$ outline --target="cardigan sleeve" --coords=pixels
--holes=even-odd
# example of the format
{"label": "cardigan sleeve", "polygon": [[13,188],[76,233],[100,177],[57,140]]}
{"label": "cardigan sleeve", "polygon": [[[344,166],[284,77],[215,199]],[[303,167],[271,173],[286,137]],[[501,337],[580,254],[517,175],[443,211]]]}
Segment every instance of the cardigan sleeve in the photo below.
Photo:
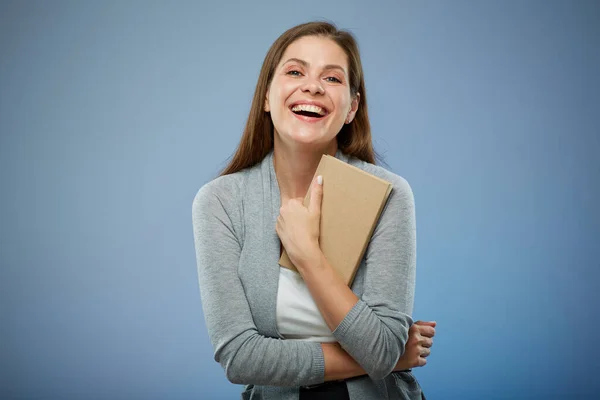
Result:
{"label": "cardigan sleeve", "polygon": [[345,350],[354,358],[373,379],[383,379],[392,372],[399,358],[403,354],[408,337],[408,331],[413,322],[411,315],[413,306],[416,262],[416,230],[413,193],[407,181],[401,177],[394,175],[392,192],[378,222],[366,251],[363,264],[361,268],[365,268],[362,296],[332,333]]}
{"label": "cardigan sleeve", "polygon": [[324,382],[324,357],[320,344],[315,342],[287,341],[276,338],[265,337],[258,332],[242,285],[238,275],[238,265],[241,251],[241,247],[227,209],[227,204],[232,204],[232,199],[242,194],[220,189],[213,180],[202,187],[195,196],[192,207],[192,214],[195,249],[202,306],[208,334],[214,350],[214,358],[224,369],[227,377],[232,383],[277,386],[295,386],[316,384]]}

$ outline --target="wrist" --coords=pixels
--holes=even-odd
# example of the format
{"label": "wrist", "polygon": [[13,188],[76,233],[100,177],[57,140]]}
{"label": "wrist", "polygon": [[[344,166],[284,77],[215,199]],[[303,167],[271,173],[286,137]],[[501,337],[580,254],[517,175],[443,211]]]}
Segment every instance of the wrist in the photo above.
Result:
{"label": "wrist", "polygon": [[406,357],[402,356],[397,363],[393,371],[399,371],[408,370],[412,367],[411,366],[406,359]]}
{"label": "wrist", "polygon": [[322,265],[322,259],[324,256],[318,244],[313,245],[306,251],[303,254],[294,264],[299,271],[300,272],[304,270],[311,269],[315,269]]}

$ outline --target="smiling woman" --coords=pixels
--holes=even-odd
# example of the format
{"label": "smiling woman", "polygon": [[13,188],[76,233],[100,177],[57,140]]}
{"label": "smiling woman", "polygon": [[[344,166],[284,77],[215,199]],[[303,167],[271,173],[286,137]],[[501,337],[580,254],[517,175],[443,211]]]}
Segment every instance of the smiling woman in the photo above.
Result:
{"label": "smiling woman", "polygon": [[[357,43],[351,34],[325,22],[311,22],[291,28],[277,39],[267,54],[260,73],[247,123],[236,153],[220,176],[201,187],[193,201],[194,237],[203,310],[215,357],[231,382],[246,385],[242,399],[420,399],[425,397],[410,369],[424,366],[435,336],[435,322],[413,322],[412,314],[416,263],[416,245],[413,192],[405,179],[375,164],[362,68]],[[329,154],[349,164],[392,182],[394,188],[382,213],[351,287],[346,286],[319,249],[320,200],[328,184],[314,174],[323,154]],[[299,273],[279,267],[278,260],[284,247]],[[310,189],[312,202],[305,208],[301,200]]]}
{"label": "smiling woman", "polygon": [[332,144],[344,123],[350,123],[357,111],[360,98],[360,94],[357,90],[351,91],[347,72],[348,58],[344,50],[329,38],[316,36],[305,36],[295,41],[288,46],[275,70],[265,101],[265,111],[270,113],[275,129],[275,141],[280,139],[286,147],[293,149],[309,143],[312,147],[319,146],[327,152],[335,152],[322,146],[328,143]]}

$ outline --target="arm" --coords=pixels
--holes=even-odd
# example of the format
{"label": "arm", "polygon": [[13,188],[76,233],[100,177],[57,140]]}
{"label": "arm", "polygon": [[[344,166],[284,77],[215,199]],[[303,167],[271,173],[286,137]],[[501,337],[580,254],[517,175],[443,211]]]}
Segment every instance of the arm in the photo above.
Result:
{"label": "arm", "polygon": [[[427,364],[426,358],[430,355],[434,337],[436,321],[416,321],[409,330],[409,338],[406,344],[405,350],[395,366],[393,371],[401,371],[424,366]],[[340,347],[339,343],[323,343],[322,345],[325,358],[325,381],[345,379],[367,374],[357,362],[347,353]]]}
{"label": "arm", "polygon": [[320,344],[315,342],[289,341],[265,337],[257,331],[244,291],[237,273],[238,264],[241,250],[228,214],[215,187],[208,183],[196,194],[192,209],[195,247],[202,304],[209,336],[213,346],[215,359],[224,369],[227,377],[232,383],[285,386],[295,386],[322,383],[324,378],[324,364],[323,351]]}
{"label": "arm", "polygon": [[413,323],[411,316],[413,307],[416,263],[416,229],[413,193],[408,183],[404,179],[400,178],[394,182],[394,188],[383,211],[366,251],[364,269],[363,295],[333,332],[343,348],[357,360],[374,379],[381,379],[391,373],[399,359],[404,353],[410,327]]}
{"label": "arm", "polygon": [[413,322],[411,317],[414,291],[416,242],[414,208],[414,201],[411,188],[405,180],[401,178],[395,182],[393,191],[380,218],[365,255],[364,288],[362,299],[358,299],[336,274],[318,249],[309,256],[304,257],[295,262],[320,310],[342,348],[350,354],[373,379],[381,379],[391,373],[404,351],[408,336],[409,329]]}
{"label": "arm", "polygon": [[[351,378],[368,374],[345,350],[344,352],[339,343],[322,343],[322,347],[325,361],[325,381],[339,380]],[[408,369],[417,366],[405,357],[403,355],[394,368],[394,371]]]}
{"label": "arm", "polygon": [[352,378],[358,376],[367,374],[365,370],[345,351],[341,347],[338,343],[321,343],[325,361],[325,381],[338,380]]}

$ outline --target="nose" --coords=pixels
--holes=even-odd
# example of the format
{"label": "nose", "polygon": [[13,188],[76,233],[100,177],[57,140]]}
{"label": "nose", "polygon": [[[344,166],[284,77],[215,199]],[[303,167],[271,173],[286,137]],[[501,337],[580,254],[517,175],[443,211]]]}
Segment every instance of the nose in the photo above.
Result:
{"label": "nose", "polygon": [[320,94],[324,94],[324,89],[321,83],[318,79],[307,79],[307,80],[303,86],[302,89],[303,92],[308,92],[312,95]]}

